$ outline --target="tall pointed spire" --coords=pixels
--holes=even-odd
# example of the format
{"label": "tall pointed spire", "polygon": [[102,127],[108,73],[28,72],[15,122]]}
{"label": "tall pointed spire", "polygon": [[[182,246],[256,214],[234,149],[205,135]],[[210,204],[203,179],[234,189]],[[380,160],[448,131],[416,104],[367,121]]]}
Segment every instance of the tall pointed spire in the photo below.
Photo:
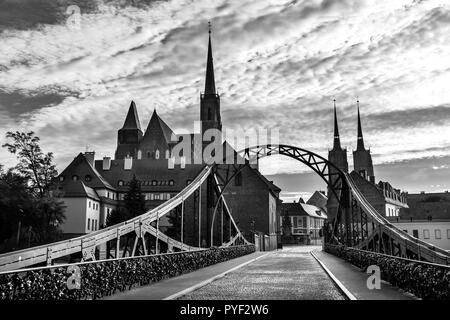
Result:
{"label": "tall pointed spire", "polygon": [[357,150],[365,150],[363,137],[362,130],[360,115],[359,99],[358,101],[357,99],[357,104],[358,122],[358,129],[357,146]]}
{"label": "tall pointed spire", "polygon": [[209,30],[208,29],[209,37],[208,49],[207,62],[206,74],[205,89],[204,93],[205,95],[212,94],[216,94],[215,80],[214,75],[213,58],[212,54],[211,37],[211,24],[212,23],[208,22],[208,26]]}
{"label": "tall pointed spire", "polygon": [[142,131],[141,128],[139,119],[136,106],[134,101],[131,101],[131,103],[122,129],[138,129]]}
{"label": "tall pointed spire", "polygon": [[334,141],[333,150],[340,150],[341,148],[339,132],[338,125],[337,114],[336,105],[336,101],[335,99],[333,100],[334,104]]}

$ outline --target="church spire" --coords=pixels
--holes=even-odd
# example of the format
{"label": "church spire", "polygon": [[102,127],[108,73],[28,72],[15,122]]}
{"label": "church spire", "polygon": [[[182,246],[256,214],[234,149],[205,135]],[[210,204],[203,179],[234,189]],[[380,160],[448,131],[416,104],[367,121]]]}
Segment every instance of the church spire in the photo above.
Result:
{"label": "church spire", "polygon": [[138,129],[142,131],[141,128],[139,119],[136,106],[134,101],[131,101],[131,103],[122,129]]}
{"label": "church spire", "polygon": [[209,30],[208,29],[209,37],[208,49],[207,62],[206,74],[205,89],[204,93],[205,95],[212,94],[216,94],[215,80],[214,75],[213,58],[212,54],[211,37],[211,24],[212,23],[208,22],[208,26]]}
{"label": "church spire", "polygon": [[341,148],[339,132],[338,125],[337,114],[336,105],[336,101],[335,99],[333,100],[334,104],[334,141],[333,150],[340,150]]}
{"label": "church spire", "polygon": [[357,150],[365,150],[363,137],[362,130],[360,115],[359,99],[358,101],[357,99],[357,104],[358,122],[358,129],[357,146]]}

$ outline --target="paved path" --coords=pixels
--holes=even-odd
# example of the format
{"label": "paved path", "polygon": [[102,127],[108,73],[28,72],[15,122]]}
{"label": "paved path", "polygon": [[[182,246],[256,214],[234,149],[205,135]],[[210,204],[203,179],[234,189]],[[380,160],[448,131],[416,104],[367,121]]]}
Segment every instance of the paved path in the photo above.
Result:
{"label": "paved path", "polygon": [[252,261],[267,254],[267,252],[256,252],[251,254],[214,265],[176,277],[167,279],[153,284],[137,288],[110,296],[103,299],[108,300],[161,300],[169,297],[182,291],[202,283],[220,275],[223,273],[241,265]]}
{"label": "paved path", "polygon": [[367,300],[385,299],[390,300],[404,300],[415,299],[413,295],[407,294],[385,282],[381,283],[381,290],[369,290],[366,285],[367,275],[356,267],[341,259],[321,251],[321,246],[288,246],[283,249],[271,252],[258,252],[204,268],[187,274],[165,280],[146,286],[135,289],[104,298],[110,300],[128,300],[132,299],[159,300],[163,299],[208,300],[262,299],[267,300],[285,299],[332,300],[342,300],[347,298],[310,252],[314,250],[314,254],[356,299]]}
{"label": "paved path", "polygon": [[316,248],[311,246],[305,247],[296,246],[273,252],[260,259],[234,271],[215,281],[201,288],[183,296],[179,299],[212,300],[233,300],[237,299],[242,300],[256,299],[273,300],[300,300],[304,299],[313,300],[317,299],[326,300],[341,300],[346,299],[310,253],[311,249]]}
{"label": "paved path", "polygon": [[381,282],[381,289],[377,289],[369,290],[366,284],[368,277],[368,275],[357,267],[349,263],[342,259],[322,251],[321,248],[318,250],[313,250],[315,255],[344,286],[357,300],[408,300],[417,299],[416,297],[399,289],[384,281]]}

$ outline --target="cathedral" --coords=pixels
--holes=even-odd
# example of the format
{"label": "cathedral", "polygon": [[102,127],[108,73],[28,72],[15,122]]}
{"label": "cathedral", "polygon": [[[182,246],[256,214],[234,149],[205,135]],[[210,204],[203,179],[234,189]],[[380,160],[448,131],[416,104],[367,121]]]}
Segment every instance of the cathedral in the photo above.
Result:
{"label": "cathedral", "polygon": [[[180,140],[167,123],[154,111],[144,132],[142,129],[137,104],[132,100],[127,113],[123,125],[117,132],[117,144],[113,159],[107,156],[97,160],[94,152],[79,153],[57,178],[56,187],[66,206],[66,220],[62,227],[65,236],[69,238],[89,233],[103,228],[111,211],[121,206],[133,175],[138,180],[145,198],[147,209],[155,208],[181,191],[193,180],[204,167],[205,163],[171,163],[172,151]],[[275,235],[279,232],[279,194],[281,190],[259,172],[257,167],[251,166],[244,169],[229,186],[224,194],[225,199],[238,226],[247,240],[252,241],[254,232]],[[185,205],[184,231],[185,237],[184,242],[190,245],[201,246],[209,245],[209,236],[211,220],[211,204],[204,197],[198,202],[198,195],[194,195],[193,199],[188,199]],[[200,94],[200,120],[202,133],[209,129],[222,130],[222,124],[220,106],[220,97],[216,90],[211,39],[211,30],[209,30],[205,85],[204,92]],[[162,217],[159,226],[163,233],[171,224],[167,217]],[[223,214],[216,221],[227,224],[227,218]],[[223,239],[215,239],[215,245],[223,244]],[[201,193],[206,194],[208,187],[202,186]],[[225,142],[219,141],[224,148],[231,147]],[[200,217],[199,211],[205,212]],[[201,210],[196,206],[201,205]]]}
{"label": "cathedral", "polygon": [[[388,182],[380,181],[376,183],[371,153],[370,149],[365,148],[361,121],[359,101],[357,101],[357,148],[353,152],[353,170],[350,175],[358,188],[377,211],[389,218],[393,218],[398,217],[401,209],[408,207],[406,201],[406,194],[398,189],[393,188]],[[334,101],[334,135],[333,148],[329,151],[328,160],[343,172],[348,173],[349,169],[347,158],[347,149],[341,147],[336,106],[336,101]],[[333,216],[335,216],[339,206],[337,199],[329,190],[328,195],[327,212]],[[333,168],[330,168],[330,172],[333,172]]]}

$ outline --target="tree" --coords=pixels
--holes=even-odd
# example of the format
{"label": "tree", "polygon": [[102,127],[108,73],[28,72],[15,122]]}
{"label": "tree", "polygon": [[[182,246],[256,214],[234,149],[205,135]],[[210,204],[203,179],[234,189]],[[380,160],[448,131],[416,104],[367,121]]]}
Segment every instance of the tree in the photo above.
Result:
{"label": "tree", "polygon": [[141,191],[140,182],[134,174],[133,177],[129,184],[129,188],[127,192],[124,197],[124,205],[112,210],[107,217],[106,222],[106,226],[108,227],[122,222],[142,214],[146,212],[145,198]]}
{"label": "tree", "polygon": [[29,184],[32,191],[36,193],[40,198],[44,197],[48,194],[49,188],[53,178],[57,177],[57,172],[54,164],[52,163],[53,159],[53,155],[51,152],[44,154],[39,145],[40,139],[35,135],[33,131],[26,133],[17,131],[15,132],[6,132],[6,139],[12,139],[12,142],[3,144],[5,145],[2,146],[7,148],[9,152],[16,155],[19,161],[15,168],[21,175],[29,180]]}
{"label": "tree", "polygon": [[31,132],[25,133],[16,131],[7,133],[5,138],[13,140],[3,145],[8,151],[17,156],[18,161],[17,165],[6,172],[0,171],[0,203],[1,241],[17,235],[15,245],[23,246],[48,243],[58,240],[61,233],[60,226],[65,219],[64,212],[65,205],[50,193],[51,183],[57,175],[52,153],[43,153],[39,145],[40,139]]}
{"label": "tree", "polygon": [[131,218],[131,216],[129,216],[128,212],[125,208],[121,207],[118,207],[118,208],[111,210],[106,219],[106,227],[109,227],[127,220]]}
{"label": "tree", "polygon": [[146,212],[146,208],[145,199],[144,195],[142,193],[139,180],[137,180],[134,174],[133,177],[129,184],[129,188],[127,192],[124,197],[124,205],[130,217],[135,217],[142,214]]}

